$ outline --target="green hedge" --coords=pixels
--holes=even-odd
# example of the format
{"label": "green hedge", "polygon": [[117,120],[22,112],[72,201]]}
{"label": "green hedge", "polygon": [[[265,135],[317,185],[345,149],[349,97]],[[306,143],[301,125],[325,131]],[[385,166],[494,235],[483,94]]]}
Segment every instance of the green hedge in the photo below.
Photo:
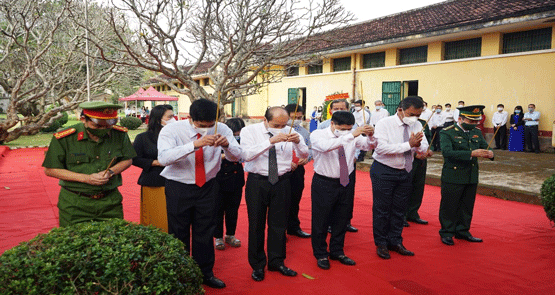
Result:
{"label": "green hedge", "polygon": [[550,221],[555,222],[555,175],[553,175],[546,179],[542,185],[540,192],[541,200],[545,210],[546,214]]}
{"label": "green hedge", "polygon": [[46,234],[42,234],[7,251],[0,258],[0,294],[202,294],[202,273],[194,261],[187,253],[182,242],[172,236],[162,232],[151,226],[144,226],[117,219],[104,222],[90,222],[62,228],[55,228]]}
{"label": "green hedge", "polygon": [[138,128],[142,123],[141,119],[134,117],[123,117],[122,119],[121,117],[119,124],[124,127],[128,128],[130,130],[134,130]]}

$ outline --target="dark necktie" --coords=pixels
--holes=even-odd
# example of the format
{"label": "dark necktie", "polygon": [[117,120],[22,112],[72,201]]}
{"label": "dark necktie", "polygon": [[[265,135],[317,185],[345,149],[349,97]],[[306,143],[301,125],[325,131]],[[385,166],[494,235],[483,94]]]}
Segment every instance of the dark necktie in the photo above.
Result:
{"label": "dark necktie", "polygon": [[345,153],[344,147],[340,146],[338,150],[339,159],[340,177],[340,184],[345,187],[349,184],[349,176],[347,163]]}
{"label": "dark necktie", "polygon": [[[410,173],[412,169],[412,152],[410,148],[408,151],[404,152],[405,164],[405,170]],[[409,125],[405,124],[404,125],[404,131],[403,138],[404,142],[408,142],[410,138],[409,131]]]}
{"label": "dark necktie", "polygon": [[[200,187],[204,185],[206,181],[206,177],[204,164],[203,149],[201,146],[200,148],[195,151],[195,184]],[[201,138],[201,134],[197,134],[197,139]]]}
{"label": "dark necktie", "polygon": [[[268,174],[268,178],[269,182],[273,185],[277,183],[278,181],[278,168],[277,161],[276,148],[274,144],[269,150]],[[272,133],[268,133],[272,138]]]}

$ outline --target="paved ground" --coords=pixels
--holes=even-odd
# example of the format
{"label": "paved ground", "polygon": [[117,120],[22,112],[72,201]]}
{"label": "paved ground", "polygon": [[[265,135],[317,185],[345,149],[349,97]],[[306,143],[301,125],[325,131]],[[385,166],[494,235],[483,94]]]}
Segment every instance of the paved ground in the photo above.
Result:
{"label": "paved ground", "polygon": [[[541,186],[545,179],[555,174],[555,154],[547,153],[534,154],[534,153],[514,152],[495,150],[495,161],[480,160],[479,193],[504,199],[536,204],[541,204],[539,196]],[[427,180],[427,184],[435,185],[439,186],[443,161],[442,153],[438,153],[428,160]],[[366,158],[364,162],[358,163],[358,168],[362,170],[368,170],[373,161],[371,158]]]}

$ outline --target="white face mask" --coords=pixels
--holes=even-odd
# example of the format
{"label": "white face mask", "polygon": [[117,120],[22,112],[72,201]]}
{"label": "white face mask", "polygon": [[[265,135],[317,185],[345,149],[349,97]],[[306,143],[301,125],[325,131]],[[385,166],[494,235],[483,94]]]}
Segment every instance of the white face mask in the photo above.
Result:
{"label": "white face mask", "polygon": [[441,111],[443,110],[439,109],[434,110],[437,112],[435,113],[441,113]]}
{"label": "white face mask", "polygon": [[497,110],[501,112],[502,110],[503,112],[503,108],[502,107],[498,107]]}
{"label": "white face mask", "polygon": [[272,128],[268,127],[267,131],[273,134],[271,135],[275,135],[274,136],[280,133],[282,133],[283,129],[284,128],[277,129],[279,128]]}
{"label": "white face mask", "polygon": [[164,126],[168,125],[168,124],[176,122],[175,118],[171,117],[173,118],[171,118],[167,120],[161,120],[161,124]]}
{"label": "white face mask", "polygon": [[383,106],[376,106],[376,110],[380,110],[382,107]]}
{"label": "white face mask", "polygon": [[428,108],[425,106],[424,105],[423,110],[426,110]]}
{"label": "white face mask", "polygon": [[338,137],[340,137],[351,133],[351,130],[343,130],[335,129],[334,131],[334,135]]}
{"label": "white face mask", "polygon": [[458,107],[464,107],[464,105],[460,104],[459,103]]}
{"label": "white face mask", "polygon": [[289,119],[287,124],[292,126],[293,125],[300,125],[302,122],[302,120],[299,120],[297,119],[293,121],[294,120]]}
{"label": "white face mask", "polygon": [[357,106],[355,107],[354,108],[355,111],[359,111],[363,108]]}
{"label": "white face mask", "polygon": [[417,122],[418,118],[418,117],[415,116],[407,117],[403,110],[404,118],[402,119],[403,123],[404,123],[410,126],[411,126]]}
{"label": "white face mask", "polygon": [[194,126],[194,128],[192,129],[194,129],[196,133],[201,134],[199,135],[204,136],[208,134],[214,127],[209,127],[203,128]]}
{"label": "white face mask", "polygon": [[450,108],[448,107],[444,110],[449,111],[450,111]]}

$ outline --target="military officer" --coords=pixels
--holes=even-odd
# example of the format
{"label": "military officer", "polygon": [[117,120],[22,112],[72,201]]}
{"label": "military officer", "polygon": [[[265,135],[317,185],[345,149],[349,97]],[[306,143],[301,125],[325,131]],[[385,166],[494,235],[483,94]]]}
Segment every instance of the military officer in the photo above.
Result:
{"label": "military officer", "polygon": [[58,202],[59,214],[59,225],[63,227],[86,221],[99,220],[105,220],[111,218],[123,218],[122,197],[117,187],[122,185],[121,173],[131,165],[132,159],[136,154],[127,134],[127,129],[117,125],[117,110],[122,106],[95,101],[93,102],[85,102],[79,105],[82,110],[80,123],[54,134],[42,165],[47,176],[58,178],[61,189]]}
{"label": "military officer", "polygon": [[439,232],[442,242],[447,245],[454,245],[453,237],[473,242],[483,242],[480,238],[473,237],[469,231],[473,213],[478,181],[478,157],[493,159],[494,155],[492,151],[487,149],[488,145],[479,130],[475,128],[481,119],[484,106],[480,105],[474,105],[459,108],[460,113],[457,124],[444,128],[440,134],[440,143],[444,161],[441,179],[441,198],[439,216],[441,228]]}
{"label": "military officer", "polygon": [[[406,220],[412,222],[420,224],[428,224],[428,221],[421,219],[418,213],[418,211],[421,206],[424,192],[427,168],[427,157],[421,154],[416,153],[412,165],[412,185],[413,185],[407,208]],[[431,132],[426,121],[421,119],[417,119],[424,127],[424,134],[428,142],[431,142]],[[404,226],[408,227],[409,225],[405,220]]]}

